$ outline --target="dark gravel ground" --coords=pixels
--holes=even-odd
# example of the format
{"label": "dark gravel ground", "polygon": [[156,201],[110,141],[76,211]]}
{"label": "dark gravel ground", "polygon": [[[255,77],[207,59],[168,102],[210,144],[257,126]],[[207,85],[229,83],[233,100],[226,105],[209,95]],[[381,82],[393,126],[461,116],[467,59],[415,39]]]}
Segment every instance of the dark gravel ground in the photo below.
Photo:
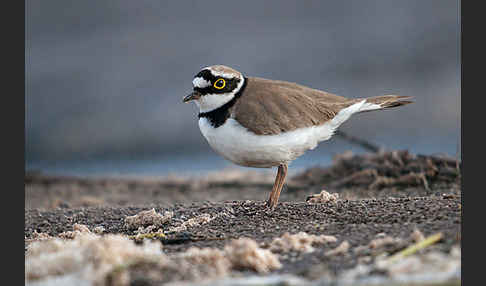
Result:
{"label": "dark gravel ground", "polygon": [[[192,246],[203,247],[223,247],[231,238],[250,237],[259,242],[268,242],[286,232],[295,233],[302,231],[312,234],[335,235],[338,241],[327,245],[310,254],[295,253],[280,262],[285,266],[275,273],[289,273],[306,276],[312,275],[312,266],[324,266],[333,274],[338,274],[342,270],[351,268],[356,265],[359,256],[351,251],[345,256],[324,256],[324,252],[334,248],[342,241],[347,240],[352,248],[369,243],[377,234],[382,233],[407,240],[415,227],[427,235],[442,231],[444,238],[428,250],[450,251],[451,246],[460,243],[461,215],[460,197],[448,195],[440,197],[431,197],[372,199],[351,201],[347,200],[313,205],[302,203],[282,203],[273,211],[267,211],[260,202],[240,201],[221,203],[203,203],[167,208],[153,206],[157,212],[172,210],[175,215],[168,227],[184,218],[189,218],[206,212],[212,216],[225,212],[231,214],[231,219],[226,216],[217,218],[204,225],[191,228],[184,232],[167,236],[162,242],[167,253],[183,251]],[[71,230],[74,223],[85,224],[91,229],[97,226],[104,226],[106,233],[118,233],[133,234],[124,227],[124,217],[149,209],[146,207],[91,207],[78,209],[57,209],[49,211],[28,210],[25,214],[25,235],[29,238],[34,230],[55,236],[62,232]],[[399,245],[380,250],[391,254],[404,248]]]}
{"label": "dark gravel ground", "polygon": [[[162,227],[168,229],[190,218],[206,213],[212,217],[222,213],[227,215],[217,217],[206,224],[189,228],[185,231],[166,235],[161,241],[167,254],[186,250],[192,246],[221,248],[233,238],[249,237],[260,243],[267,243],[286,232],[295,233],[302,231],[312,234],[334,235],[338,241],[327,244],[308,254],[295,252],[282,256],[283,268],[271,273],[290,273],[312,279],[316,272],[336,275],[355,266],[362,257],[376,254],[369,251],[393,254],[410,244],[410,235],[414,229],[420,230],[425,236],[440,232],[444,235],[439,242],[427,248],[426,251],[450,252],[451,246],[461,244],[461,193],[459,172],[454,172],[450,160],[433,162],[420,158],[429,169],[417,167],[421,174],[426,174],[427,183],[413,176],[409,182],[411,171],[395,174],[382,170],[375,174],[355,175],[367,168],[350,168],[349,174],[343,174],[343,158],[330,168],[313,169],[290,179],[276,210],[268,210],[262,205],[272,184],[267,181],[247,183],[240,181],[216,182],[148,182],[135,180],[66,178],[31,175],[26,178],[25,238],[30,239],[34,231],[47,233],[53,236],[72,229],[74,223],[87,225],[91,230],[100,225],[105,228],[105,233],[134,234],[124,226],[124,218],[152,208],[161,213],[168,210],[174,211],[174,218]],[[362,245],[366,245],[380,233],[404,239],[404,244],[394,244],[378,249],[357,253],[351,250]],[[306,196],[319,192],[325,185],[332,186],[328,191],[340,193],[341,199],[334,202],[311,204],[305,202]],[[351,248],[345,255],[327,256],[323,254],[344,241],[349,241]],[[394,182],[389,180],[380,186],[369,187],[381,176],[382,171],[390,178],[400,178]],[[340,184],[329,184],[335,171],[339,170]],[[407,162],[416,163],[419,159],[414,157]],[[411,165],[402,160],[401,167]],[[246,200],[248,195],[254,195],[253,200]],[[429,171],[431,167],[436,166],[435,173]],[[362,160],[362,164],[369,164],[369,160]],[[177,198],[185,197],[182,203]],[[401,156],[410,156],[407,152]],[[230,196],[237,201],[229,200]]]}

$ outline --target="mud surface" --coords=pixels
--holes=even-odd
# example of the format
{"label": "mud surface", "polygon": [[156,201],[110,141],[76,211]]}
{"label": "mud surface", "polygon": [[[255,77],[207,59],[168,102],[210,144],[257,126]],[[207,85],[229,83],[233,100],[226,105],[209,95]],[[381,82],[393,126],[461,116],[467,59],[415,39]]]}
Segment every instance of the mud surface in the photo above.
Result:
{"label": "mud surface", "polygon": [[[105,233],[133,235],[135,231],[125,227],[124,218],[152,208],[159,213],[173,211],[173,217],[160,228],[165,230],[165,236],[157,239],[162,242],[165,254],[184,252],[192,246],[222,248],[234,238],[249,237],[264,246],[286,232],[293,233],[323,234],[335,236],[338,240],[316,248],[315,252],[307,253],[294,251],[280,255],[281,268],[271,274],[291,274],[308,279],[315,279],[323,275],[334,277],[359,264],[372,263],[381,252],[391,255],[412,244],[411,233],[418,229],[425,236],[442,232],[442,239],[420,253],[435,251],[447,253],[461,242],[461,197],[459,164],[452,159],[412,155],[404,151],[359,156],[345,155],[338,157],[330,168],[313,168],[289,178],[276,209],[270,210],[263,205],[271,189],[274,173],[221,173],[214,177],[191,179],[178,178],[148,179],[96,179],[53,177],[31,174],[26,177],[25,184],[26,199],[25,222],[26,247],[35,232],[57,236],[64,232],[72,230],[75,223],[86,225],[91,230],[102,225]],[[306,200],[308,196],[318,193],[323,189],[340,195],[336,201],[309,204]],[[390,243],[378,248],[357,251],[360,246],[369,245],[371,241],[384,235],[402,239],[402,243]],[[212,219],[204,224],[196,225],[180,231],[166,231],[202,214],[206,214]],[[132,282],[137,281],[138,285],[155,285],[165,281],[143,275],[143,271],[133,270],[131,276]],[[341,255],[325,255],[345,241],[349,243],[349,250]],[[239,275],[255,275],[253,271],[243,270]]]}
{"label": "mud surface", "polygon": [[[128,206],[154,204],[169,207],[177,203],[208,202],[217,202],[237,200],[245,200],[262,201],[267,199],[272,187],[276,174],[276,170],[258,169],[240,169],[235,171],[226,170],[203,177],[193,178],[180,177],[150,178],[89,178],[46,176],[34,173],[27,174],[25,180],[25,209],[72,208],[94,206]],[[280,202],[303,202],[308,196],[319,193],[323,188],[332,193],[339,193],[341,199],[405,197],[440,195],[444,193],[460,194],[460,164],[454,159],[410,154],[406,151],[394,151],[375,154],[369,154],[354,156],[350,153],[337,156],[332,166],[327,168],[315,167],[293,176],[288,176],[280,197]]]}

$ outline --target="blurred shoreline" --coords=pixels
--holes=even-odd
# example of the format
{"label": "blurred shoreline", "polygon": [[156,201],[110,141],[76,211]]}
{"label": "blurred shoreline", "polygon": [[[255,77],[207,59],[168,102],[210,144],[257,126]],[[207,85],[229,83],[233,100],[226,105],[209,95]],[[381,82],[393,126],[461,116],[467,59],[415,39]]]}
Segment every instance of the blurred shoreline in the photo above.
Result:
{"label": "blurred shoreline", "polygon": [[[166,175],[126,175],[113,176],[96,174],[96,176],[65,175],[51,175],[40,172],[27,172],[25,178],[26,208],[52,208],[60,205],[71,206],[147,204],[157,203],[169,205],[176,203],[188,203],[196,201],[216,201],[256,199],[261,201],[265,199],[275,180],[275,169],[263,169],[230,167],[215,171],[209,171],[198,176],[181,173]],[[329,166],[314,166],[303,169],[296,166],[290,169],[281,201],[302,201],[308,196],[319,192],[323,189],[342,194],[342,198],[353,199],[362,197],[399,196],[420,196],[453,192],[458,192],[460,187],[460,172],[461,162],[450,156],[437,156],[417,155],[403,150],[358,154],[347,152],[335,156]]]}
{"label": "blurred shoreline", "polygon": [[[169,156],[156,156],[152,158],[128,159],[101,159],[42,161],[31,161],[25,163],[25,171],[29,173],[40,173],[44,175],[69,176],[94,177],[165,177],[175,175],[189,177],[198,177],[205,176],[210,173],[226,170],[230,170],[266,172],[273,172],[273,169],[251,168],[238,166],[226,160],[214,152],[209,152],[204,154],[180,154]],[[306,152],[303,156],[292,162],[289,172],[296,173],[315,166],[326,167],[331,165],[335,156],[347,152],[355,154],[366,154],[365,150],[338,139],[335,144],[322,144],[315,150]],[[447,146],[434,142],[411,148],[393,148],[397,150],[408,150],[413,154],[446,156],[461,159],[460,149]],[[333,149],[341,152],[328,152],[324,150],[329,147],[333,145]]]}

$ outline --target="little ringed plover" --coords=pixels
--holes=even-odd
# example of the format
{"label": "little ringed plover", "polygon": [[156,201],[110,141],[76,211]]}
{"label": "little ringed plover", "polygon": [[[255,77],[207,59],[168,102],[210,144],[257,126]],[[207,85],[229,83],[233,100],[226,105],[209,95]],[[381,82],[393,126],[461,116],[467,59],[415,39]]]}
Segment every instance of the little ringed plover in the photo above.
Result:
{"label": "little ringed plover", "polygon": [[277,176],[266,205],[273,209],[277,204],[287,173],[289,163],[305,153],[305,151],[313,149],[322,141],[329,140],[337,128],[353,114],[362,112],[392,108],[411,103],[411,97],[390,95],[350,99],[290,82],[253,77],[247,77],[232,68],[221,65],[214,65],[202,69],[193,79],[193,92],[183,98],[183,102],[194,101],[199,108],[199,128],[211,147],[220,155],[238,165],[250,167],[268,168],[278,166]]}

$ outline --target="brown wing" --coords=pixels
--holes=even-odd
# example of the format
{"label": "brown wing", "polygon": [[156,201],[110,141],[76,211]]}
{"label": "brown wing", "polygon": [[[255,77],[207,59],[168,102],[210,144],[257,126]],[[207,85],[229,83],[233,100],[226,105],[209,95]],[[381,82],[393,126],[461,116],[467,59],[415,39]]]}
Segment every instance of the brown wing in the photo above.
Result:
{"label": "brown wing", "polygon": [[355,102],[355,100],[351,100],[346,98],[289,82],[250,77],[243,95],[237,102],[233,108],[232,113],[232,117],[245,127],[256,134],[261,135],[268,135],[291,131],[299,128],[322,124],[335,116],[337,112]]}

